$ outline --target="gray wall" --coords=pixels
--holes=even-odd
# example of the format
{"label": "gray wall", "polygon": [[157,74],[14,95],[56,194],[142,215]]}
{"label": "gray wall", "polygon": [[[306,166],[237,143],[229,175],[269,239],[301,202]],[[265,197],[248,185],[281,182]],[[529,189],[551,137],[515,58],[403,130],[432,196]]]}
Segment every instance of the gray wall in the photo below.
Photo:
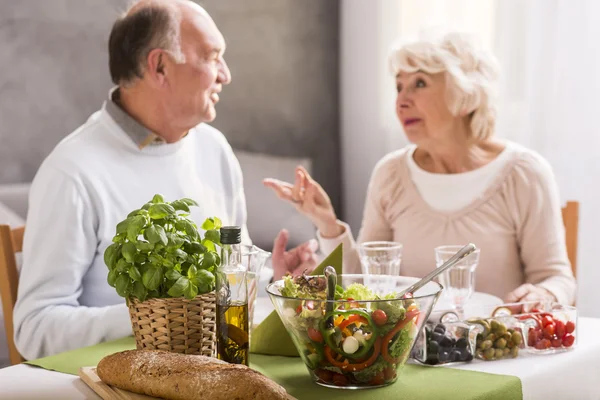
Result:
{"label": "gray wall", "polygon": [[[338,51],[339,5],[337,0],[205,0],[200,2],[211,14],[224,34],[228,46],[226,57],[233,74],[233,83],[224,89],[214,125],[223,131],[235,148],[284,156],[312,157],[316,177],[331,195],[333,203],[339,211],[340,175],[338,120]],[[101,106],[111,85],[108,73],[106,43],[113,20],[126,4],[127,0],[0,0],[0,134],[0,183],[25,182],[31,180],[44,157],[49,153],[59,140],[72,131]]]}

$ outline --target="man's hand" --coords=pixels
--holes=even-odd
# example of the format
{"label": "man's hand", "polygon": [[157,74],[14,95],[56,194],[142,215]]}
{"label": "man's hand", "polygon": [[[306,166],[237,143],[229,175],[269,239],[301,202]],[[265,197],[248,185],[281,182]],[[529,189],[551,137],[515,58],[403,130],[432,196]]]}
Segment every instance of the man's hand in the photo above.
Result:
{"label": "man's hand", "polygon": [[278,280],[288,273],[294,275],[299,275],[305,272],[308,274],[314,270],[318,264],[316,254],[318,247],[318,243],[314,238],[308,241],[287,252],[286,248],[289,238],[289,234],[287,230],[283,229],[276,237],[272,253],[272,264],[274,272],[273,280]]}
{"label": "man's hand", "polygon": [[510,293],[506,295],[505,300],[508,303],[524,302],[535,301],[556,301],[555,296],[547,290],[538,286],[527,283],[520,286]]}

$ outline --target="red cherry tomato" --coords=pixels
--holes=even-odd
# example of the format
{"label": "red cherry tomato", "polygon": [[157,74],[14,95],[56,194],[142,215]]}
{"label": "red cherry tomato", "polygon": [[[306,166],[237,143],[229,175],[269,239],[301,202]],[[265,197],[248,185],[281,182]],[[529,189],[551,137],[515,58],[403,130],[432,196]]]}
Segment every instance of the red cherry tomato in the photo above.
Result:
{"label": "red cherry tomato", "polygon": [[574,332],[575,328],[575,326],[574,322],[570,321],[568,321],[565,325],[565,329],[566,333],[570,334]]}
{"label": "red cherry tomato", "polygon": [[538,336],[538,330],[534,329],[530,329],[528,335],[528,345],[531,346],[535,346],[538,341],[539,337]]}
{"label": "red cherry tomato", "polygon": [[313,342],[322,343],[323,343],[324,340],[322,335],[320,331],[311,327],[309,327],[307,331],[310,340],[312,340]]}
{"label": "red cherry tomato", "polygon": [[553,324],[548,324],[550,325],[546,325],[543,330],[544,337],[547,339],[551,339],[554,337],[555,331],[555,325]]}
{"label": "red cherry tomato", "polygon": [[302,305],[299,305],[296,309],[296,314],[300,314],[302,311]]}
{"label": "red cherry tomato", "polygon": [[379,385],[383,385],[385,381],[384,375],[383,371],[379,371],[376,376],[372,378],[369,382],[369,384],[375,386]]}
{"label": "red cherry tomato", "polygon": [[573,344],[575,340],[575,337],[569,334],[566,334],[562,341],[563,346],[567,347],[571,347]]}
{"label": "red cherry tomato", "polygon": [[562,339],[560,338],[556,338],[551,341],[552,347],[556,348],[560,348],[562,345]]}
{"label": "red cherry tomato", "polygon": [[550,316],[547,315],[542,318],[542,325],[544,328],[548,325],[553,324],[554,322],[553,318]]}
{"label": "red cherry tomato", "polygon": [[326,383],[330,383],[332,381],[333,377],[333,372],[328,370],[320,369],[318,369],[315,373],[320,380]]}
{"label": "red cherry tomato", "polygon": [[332,380],[333,384],[337,385],[338,386],[344,386],[348,385],[349,381],[347,377],[341,374],[335,373],[334,374]]}
{"label": "red cherry tomato", "polygon": [[379,326],[382,326],[386,324],[388,320],[388,318],[386,314],[383,310],[379,309],[378,309],[374,311],[373,312],[371,316],[373,320],[374,323]]}
{"label": "red cherry tomato", "polygon": [[396,376],[396,369],[393,367],[388,367],[383,370],[385,382],[386,381],[389,381],[395,378]]}
{"label": "red cherry tomato", "polygon": [[561,339],[565,336],[566,332],[566,328],[565,325],[562,321],[558,320],[556,320],[555,323],[555,333],[558,338]]}
{"label": "red cherry tomato", "polygon": [[536,349],[541,350],[547,349],[551,347],[551,341],[547,339],[542,339],[536,343],[535,346]]}

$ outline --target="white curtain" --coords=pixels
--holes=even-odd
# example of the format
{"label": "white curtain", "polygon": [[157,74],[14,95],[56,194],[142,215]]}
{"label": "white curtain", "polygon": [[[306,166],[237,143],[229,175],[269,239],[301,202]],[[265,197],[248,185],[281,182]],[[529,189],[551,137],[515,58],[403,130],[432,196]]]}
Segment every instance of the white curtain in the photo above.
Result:
{"label": "white curtain", "polygon": [[600,92],[600,10],[600,0],[379,0],[374,2],[362,0],[344,0],[341,4],[341,114],[345,217],[354,229],[358,229],[369,175],[376,161],[384,154],[404,145],[406,141],[393,114],[393,82],[385,69],[388,47],[399,37],[428,35],[436,31],[460,30],[475,33],[482,43],[496,54],[502,69],[499,118],[497,135],[522,144],[542,154],[552,164],[563,201],[576,200],[580,202],[580,219],[578,265],[578,307],[582,315],[600,317],[600,291],[595,288],[600,282],[600,266],[595,266],[596,238],[595,225],[600,223],[600,131],[597,122],[600,112],[596,97]]}
{"label": "white curtain", "polygon": [[596,224],[600,224],[600,129],[598,122],[600,111],[597,99],[600,89],[600,23],[600,0],[501,0],[496,3],[495,40],[494,50],[502,66],[501,104],[498,134],[527,146],[541,153],[552,165],[559,185],[562,201],[575,200],[580,201],[580,218],[578,256],[578,306],[581,314],[600,318],[600,293],[597,288],[600,278],[600,267],[595,265],[596,247]]}

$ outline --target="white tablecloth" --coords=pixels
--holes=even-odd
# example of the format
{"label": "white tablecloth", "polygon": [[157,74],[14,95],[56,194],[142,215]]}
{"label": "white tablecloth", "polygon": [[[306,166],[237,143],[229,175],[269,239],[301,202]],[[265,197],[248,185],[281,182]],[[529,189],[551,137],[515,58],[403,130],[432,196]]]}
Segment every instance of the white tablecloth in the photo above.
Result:
{"label": "white tablecloth", "polygon": [[[578,318],[578,343],[576,348],[570,351],[552,355],[524,356],[514,359],[490,362],[476,360],[467,364],[453,366],[453,368],[517,376],[522,380],[524,400],[550,400],[555,399],[600,400],[600,319]],[[0,369],[0,399],[20,400],[25,399],[101,399],[76,376],[54,372],[22,364],[17,366]],[[267,302],[262,307],[258,305],[255,320],[262,320],[268,313]]]}

